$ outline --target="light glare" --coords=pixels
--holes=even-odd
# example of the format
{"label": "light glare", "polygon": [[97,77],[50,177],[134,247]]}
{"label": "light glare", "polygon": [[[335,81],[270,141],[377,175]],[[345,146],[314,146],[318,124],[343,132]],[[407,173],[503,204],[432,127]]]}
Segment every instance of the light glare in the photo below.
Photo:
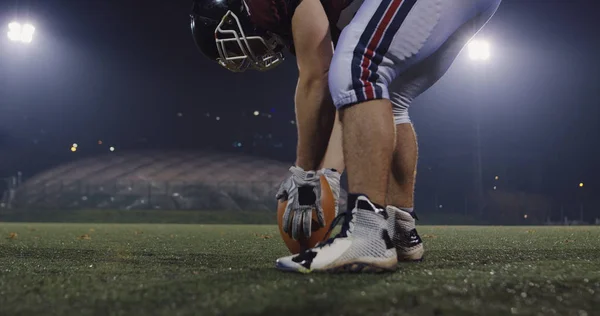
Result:
{"label": "light glare", "polygon": [[490,57],[490,46],[488,42],[486,41],[472,40],[468,45],[469,55],[470,59],[475,60],[488,60]]}
{"label": "light glare", "polygon": [[21,34],[21,41],[24,43],[29,43],[32,41],[34,32],[35,32],[35,28],[33,25],[29,24],[25,24],[22,29]]}
{"label": "light glare", "polygon": [[8,24],[9,30],[7,34],[8,38],[12,41],[19,41],[23,43],[29,43],[32,41],[34,32],[35,32],[35,27],[31,24],[28,23],[23,25],[17,22],[12,22]]}
{"label": "light glare", "polygon": [[9,39],[13,41],[17,41],[20,39],[21,29],[21,24],[20,24],[16,22],[12,22],[8,24],[9,30],[7,34]]}

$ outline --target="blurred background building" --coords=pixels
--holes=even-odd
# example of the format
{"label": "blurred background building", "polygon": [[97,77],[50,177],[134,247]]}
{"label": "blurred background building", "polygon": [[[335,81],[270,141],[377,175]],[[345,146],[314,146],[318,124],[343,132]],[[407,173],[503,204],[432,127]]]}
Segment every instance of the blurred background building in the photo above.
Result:
{"label": "blurred background building", "polygon": [[128,153],[103,155],[79,160],[53,168],[32,177],[23,183],[10,194],[10,203],[13,208],[44,209],[162,209],[229,210],[274,211],[276,206],[275,194],[280,183],[287,174],[288,165],[277,161],[239,154],[223,153],[212,151],[141,151]]}

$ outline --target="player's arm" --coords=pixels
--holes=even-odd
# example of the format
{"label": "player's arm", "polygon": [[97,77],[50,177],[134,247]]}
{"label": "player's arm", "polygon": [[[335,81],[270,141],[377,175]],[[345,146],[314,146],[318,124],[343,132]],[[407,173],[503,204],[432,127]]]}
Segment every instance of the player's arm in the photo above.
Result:
{"label": "player's arm", "polygon": [[[291,233],[293,239],[297,240],[302,235],[308,238],[311,234],[312,214],[315,209],[320,228],[330,224],[325,221],[325,214],[320,202],[320,177],[315,177],[315,171],[319,166],[325,155],[334,123],[335,113],[335,108],[332,103],[328,86],[328,73],[333,54],[333,47],[330,36],[328,19],[319,0],[303,0],[297,8],[292,19],[293,37],[299,71],[299,76],[295,98],[298,135],[298,142],[296,166],[290,168],[292,175],[282,183],[277,194],[278,200],[288,200],[282,219],[284,232]],[[324,174],[328,180],[332,179],[336,180],[339,188],[339,174],[330,170],[323,170]]]}
{"label": "player's arm", "polygon": [[299,72],[299,76],[295,99],[298,134],[298,141],[296,165],[305,170],[316,170],[324,158],[333,126],[336,111],[331,99],[328,86],[328,74],[333,52],[333,47],[330,35],[329,24],[326,14],[319,0],[303,0],[296,9],[292,21],[293,37]]}

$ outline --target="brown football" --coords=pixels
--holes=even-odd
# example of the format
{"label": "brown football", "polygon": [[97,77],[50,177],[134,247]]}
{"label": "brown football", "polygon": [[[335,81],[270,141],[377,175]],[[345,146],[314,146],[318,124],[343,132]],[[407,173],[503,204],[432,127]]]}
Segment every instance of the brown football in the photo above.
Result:
{"label": "brown football", "polygon": [[311,230],[312,232],[309,238],[302,236],[297,240],[292,239],[291,234],[285,233],[283,230],[283,217],[287,203],[287,201],[278,201],[277,213],[277,217],[280,234],[287,247],[292,254],[297,254],[306,249],[312,248],[319,242],[329,237],[327,233],[331,224],[335,217],[335,203],[333,193],[326,178],[322,175],[320,178],[321,188],[321,205],[324,212],[325,222],[325,227],[319,227],[316,212],[313,211],[312,217]]}

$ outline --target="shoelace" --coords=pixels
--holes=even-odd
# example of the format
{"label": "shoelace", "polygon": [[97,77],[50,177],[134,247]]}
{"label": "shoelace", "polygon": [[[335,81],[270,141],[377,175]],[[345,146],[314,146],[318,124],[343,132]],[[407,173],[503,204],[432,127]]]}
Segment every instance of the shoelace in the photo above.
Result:
{"label": "shoelace", "polygon": [[347,233],[350,228],[350,223],[353,216],[352,212],[343,212],[337,215],[334,219],[326,235],[324,236],[329,236],[333,230],[339,223],[339,222],[343,220],[341,230],[339,233],[334,236],[320,242],[317,247],[321,248],[326,245],[330,244],[337,238],[343,237],[347,237]]}

